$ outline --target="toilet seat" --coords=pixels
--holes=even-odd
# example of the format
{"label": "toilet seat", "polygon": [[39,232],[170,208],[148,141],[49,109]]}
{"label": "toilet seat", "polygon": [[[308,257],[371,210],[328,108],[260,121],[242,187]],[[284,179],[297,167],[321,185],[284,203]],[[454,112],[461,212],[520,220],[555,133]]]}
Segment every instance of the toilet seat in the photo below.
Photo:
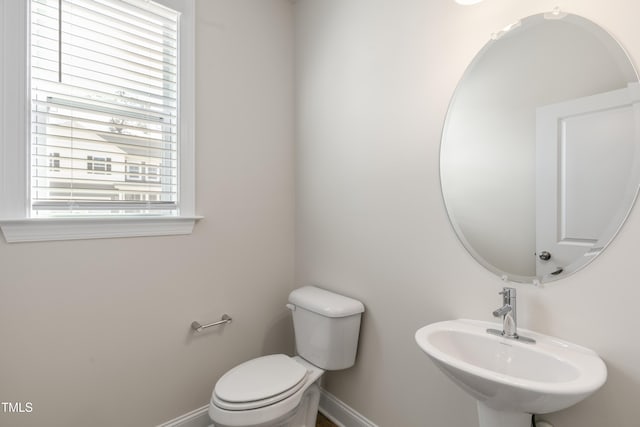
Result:
{"label": "toilet seat", "polygon": [[[265,404],[267,405],[247,410],[240,409],[244,404],[227,402],[217,397],[214,389],[209,407],[209,416],[216,426],[229,427],[263,427],[267,425],[275,425],[298,411],[301,405],[311,404],[313,413],[317,412],[317,401],[306,399],[306,395],[313,396],[316,392],[319,399],[319,388],[317,383],[325,371],[297,356],[291,357],[283,356],[302,366],[304,371],[303,378],[297,386],[269,398],[253,402],[253,406]],[[234,409],[224,409],[221,405],[227,406]],[[250,383],[246,386],[251,387]]]}
{"label": "toilet seat", "polygon": [[268,406],[283,400],[294,394],[305,385],[308,373],[304,366],[284,354],[275,354],[250,360],[235,367],[222,376],[215,386],[212,400],[217,407],[228,410],[237,411],[249,410]]}

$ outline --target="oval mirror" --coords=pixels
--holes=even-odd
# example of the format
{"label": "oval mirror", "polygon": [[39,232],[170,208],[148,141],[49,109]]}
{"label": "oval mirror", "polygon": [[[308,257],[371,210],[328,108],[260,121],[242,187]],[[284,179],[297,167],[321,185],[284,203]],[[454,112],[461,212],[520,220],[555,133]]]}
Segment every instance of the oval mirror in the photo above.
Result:
{"label": "oval mirror", "polygon": [[587,19],[557,11],[528,17],[496,33],[469,65],[456,89],[446,117],[441,144],[440,172],[443,197],[450,220],[459,238],[477,261],[505,280],[532,283],[555,280],[573,273],[597,257],[619,230],[634,203],[639,184],[640,89],[637,74],[625,51],[605,30]]}

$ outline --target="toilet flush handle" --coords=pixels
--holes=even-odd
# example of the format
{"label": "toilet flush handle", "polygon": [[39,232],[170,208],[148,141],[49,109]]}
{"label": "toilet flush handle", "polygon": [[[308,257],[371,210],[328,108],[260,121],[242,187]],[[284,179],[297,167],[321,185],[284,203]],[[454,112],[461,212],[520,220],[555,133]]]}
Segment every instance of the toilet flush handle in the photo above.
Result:
{"label": "toilet flush handle", "polygon": [[286,304],[286,308],[287,308],[292,311],[295,311],[296,310],[296,306],[292,304],[287,303],[289,304]]}

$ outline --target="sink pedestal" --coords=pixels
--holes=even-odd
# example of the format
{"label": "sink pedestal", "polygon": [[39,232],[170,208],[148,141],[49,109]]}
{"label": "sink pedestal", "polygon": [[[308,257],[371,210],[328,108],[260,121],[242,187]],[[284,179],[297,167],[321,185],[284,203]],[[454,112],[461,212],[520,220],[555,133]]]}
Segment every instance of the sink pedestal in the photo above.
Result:
{"label": "sink pedestal", "polygon": [[531,414],[516,412],[499,411],[491,408],[479,401],[477,403],[479,422],[479,427],[531,427]]}

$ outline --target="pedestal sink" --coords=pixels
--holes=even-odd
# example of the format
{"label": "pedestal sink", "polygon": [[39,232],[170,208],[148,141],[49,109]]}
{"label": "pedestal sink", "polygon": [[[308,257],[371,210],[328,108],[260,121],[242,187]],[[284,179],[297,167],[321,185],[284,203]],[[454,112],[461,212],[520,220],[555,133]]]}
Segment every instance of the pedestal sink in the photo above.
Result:
{"label": "pedestal sink", "polygon": [[487,328],[502,328],[494,323],[463,319],[430,324],[418,330],[415,335],[416,343],[453,382],[477,399],[480,427],[530,427],[531,415],[553,412],[567,408],[582,400],[600,388],[606,380],[607,374],[606,366],[596,353],[586,348],[521,328],[520,334],[535,339],[535,343],[526,343],[486,333]]}

